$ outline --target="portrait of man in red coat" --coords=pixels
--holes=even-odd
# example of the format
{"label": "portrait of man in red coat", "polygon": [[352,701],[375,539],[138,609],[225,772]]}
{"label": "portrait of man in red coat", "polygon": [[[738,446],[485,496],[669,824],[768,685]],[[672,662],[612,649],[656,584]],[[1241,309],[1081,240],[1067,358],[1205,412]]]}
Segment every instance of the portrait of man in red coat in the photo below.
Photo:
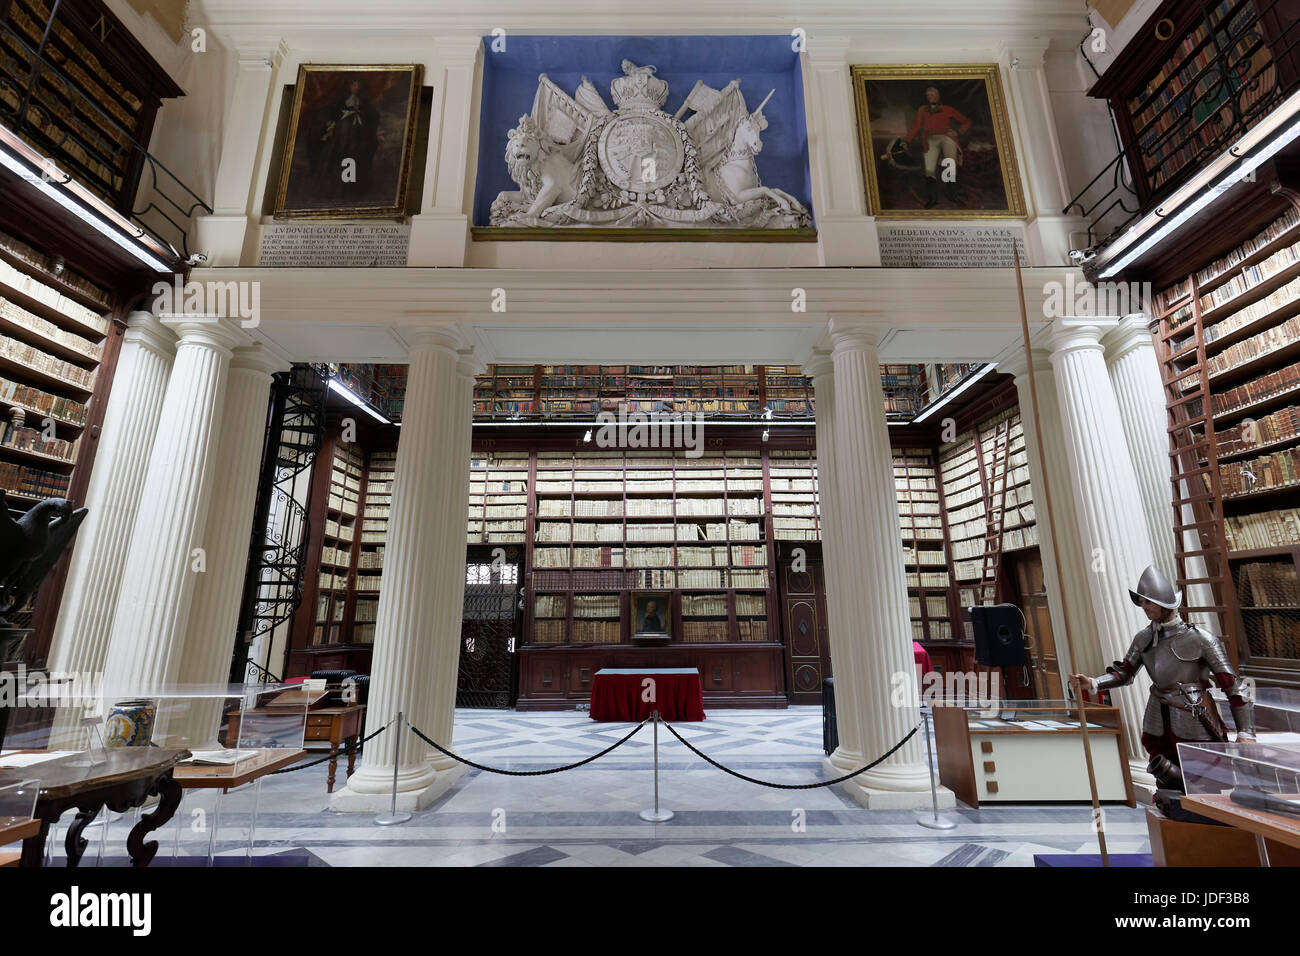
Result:
{"label": "portrait of man in red coat", "polygon": [[971,129],[973,122],[955,108],[942,103],[941,94],[937,87],[931,86],[925,90],[926,102],[918,108],[906,139],[910,144],[919,140],[923,156],[926,181],[926,208],[932,208],[938,203],[938,179],[943,178],[949,200],[956,204],[959,196],[957,170],[962,160],[961,138]]}

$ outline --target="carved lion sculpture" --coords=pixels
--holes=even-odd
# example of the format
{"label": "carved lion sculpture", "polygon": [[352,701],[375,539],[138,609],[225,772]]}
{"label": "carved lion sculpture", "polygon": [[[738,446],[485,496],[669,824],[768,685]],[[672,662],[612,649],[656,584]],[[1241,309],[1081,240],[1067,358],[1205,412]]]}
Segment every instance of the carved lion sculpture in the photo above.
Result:
{"label": "carved lion sculpture", "polygon": [[535,225],[547,209],[572,200],[575,196],[580,169],[575,157],[567,154],[579,151],[581,144],[571,144],[567,147],[552,140],[528,114],[521,117],[518,125],[509,132],[505,158],[511,177],[520,188],[517,192],[502,192],[494,205],[504,203],[522,211],[517,218]]}

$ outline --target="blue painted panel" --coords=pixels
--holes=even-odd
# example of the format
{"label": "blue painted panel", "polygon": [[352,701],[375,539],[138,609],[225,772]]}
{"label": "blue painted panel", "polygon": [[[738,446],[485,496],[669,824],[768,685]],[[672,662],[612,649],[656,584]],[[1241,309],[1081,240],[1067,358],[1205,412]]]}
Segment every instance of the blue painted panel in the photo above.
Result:
{"label": "blue painted panel", "polygon": [[806,124],[800,63],[790,36],[638,37],[577,36],[573,37],[507,35],[503,52],[492,52],[493,37],[485,37],[474,225],[488,225],[491,204],[500,191],[516,190],[504,160],[508,132],[531,110],[541,72],[572,96],[585,76],[592,81],[610,109],[615,109],[609,82],[622,75],[621,60],[658,67],[656,76],[671,86],[663,111],[674,114],[698,79],[717,90],[738,77],[749,109],[755,109],[771,89],[776,91],[763,112],[769,124],[762,135],[763,151],[755,158],[762,184],[784,189],[812,210]]}

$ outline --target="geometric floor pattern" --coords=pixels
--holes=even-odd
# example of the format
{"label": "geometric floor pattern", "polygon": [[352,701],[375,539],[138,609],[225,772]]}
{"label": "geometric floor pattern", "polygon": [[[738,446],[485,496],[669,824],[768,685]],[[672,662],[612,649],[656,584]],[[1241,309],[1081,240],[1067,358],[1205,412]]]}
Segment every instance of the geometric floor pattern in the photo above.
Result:
{"label": "geometric floor pattern", "polygon": [[[723,773],[692,754],[664,730],[659,736],[660,802],[676,814],[669,823],[646,823],[637,814],[653,805],[652,734],[649,725],[627,744],[600,760],[577,769],[547,776],[508,777],[471,769],[433,805],[400,826],[378,827],[370,815],[328,811],[324,766],[267,778],[260,795],[254,853],[263,865],[282,865],[295,856],[318,866],[898,866],[996,867],[1032,866],[1034,853],[1096,852],[1089,805],[1024,805],[944,810],[957,828],[940,832],[919,827],[914,811],[865,810],[836,787],[791,792],[763,788]],[[715,710],[705,722],[676,725],[679,732],[704,753],[749,776],[788,784],[824,780],[821,707],[783,710]],[[537,713],[460,709],[456,715],[452,750],[483,765],[514,770],[559,766],[595,753],[628,733],[631,724],[597,724],[582,712]],[[1110,805],[1105,809],[1108,844],[1112,853],[1145,853],[1149,849],[1142,811]],[[221,857],[243,857],[247,809],[236,792],[221,811],[215,847]],[[103,837],[105,862],[114,858],[127,827],[119,822]],[[189,825],[200,813],[183,803],[175,827]],[[62,864],[61,835],[52,840],[55,865]],[[171,852],[170,838],[162,835],[160,856]],[[177,835],[182,854],[196,852]],[[96,865],[92,851],[82,865]]]}

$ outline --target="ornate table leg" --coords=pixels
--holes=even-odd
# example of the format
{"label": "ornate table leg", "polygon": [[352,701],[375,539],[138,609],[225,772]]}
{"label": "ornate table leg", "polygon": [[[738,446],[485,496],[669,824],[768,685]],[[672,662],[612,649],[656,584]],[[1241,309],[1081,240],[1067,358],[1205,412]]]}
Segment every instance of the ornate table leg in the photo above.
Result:
{"label": "ornate table leg", "polygon": [[169,772],[160,778],[150,792],[156,792],[160,797],[159,804],[153,812],[142,815],[139,821],[131,830],[127,839],[127,847],[134,867],[146,867],[157,852],[158,845],[156,841],[145,842],[144,837],[151,832],[165,825],[172,817],[180,803],[182,796],[182,789]]}
{"label": "ornate table leg", "polygon": [[70,868],[78,866],[89,842],[82,836],[84,830],[96,817],[103,808],[101,804],[90,809],[80,808],[65,837],[66,866]]}
{"label": "ornate table leg", "polygon": [[341,729],[339,725],[340,719],[336,716],[334,720],[334,725],[331,729],[330,746],[331,744],[330,757],[328,765],[327,793],[332,793],[336,777],[337,761],[341,739],[340,734]]}
{"label": "ornate table leg", "polygon": [[356,745],[357,735],[355,735],[349,739],[348,750],[348,764],[346,773],[349,778],[353,774],[357,749]]}

